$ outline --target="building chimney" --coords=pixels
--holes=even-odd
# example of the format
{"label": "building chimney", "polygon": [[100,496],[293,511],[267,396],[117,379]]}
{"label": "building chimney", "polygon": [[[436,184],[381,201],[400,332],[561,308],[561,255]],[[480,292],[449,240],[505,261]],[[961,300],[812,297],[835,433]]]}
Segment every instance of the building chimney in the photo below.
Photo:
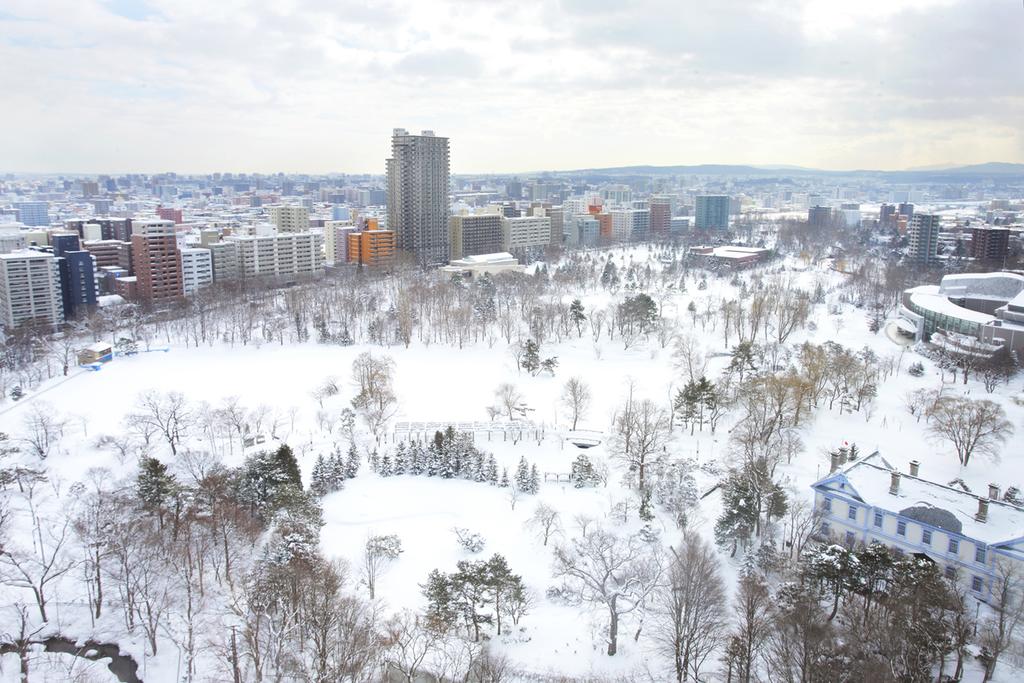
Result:
{"label": "building chimney", "polygon": [[834,451],[831,455],[830,464],[830,475],[838,470],[839,466],[840,455]]}
{"label": "building chimney", "polygon": [[897,495],[899,491],[899,487],[900,483],[901,475],[898,471],[891,471],[891,480],[889,492],[892,495]]}
{"label": "building chimney", "polygon": [[990,483],[988,486],[988,495],[989,499],[998,501],[1000,497],[1000,488],[997,484]]}
{"label": "building chimney", "polygon": [[910,476],[916,477],[919,476],[920,462],[915,460],[909,462],[910,472],[909,470]]}
{"label": "building chimney", "polygon": [[989,502],[987,499],[978,497],[978,510],[975,519],[979,522],[983,523],[987,521]]}

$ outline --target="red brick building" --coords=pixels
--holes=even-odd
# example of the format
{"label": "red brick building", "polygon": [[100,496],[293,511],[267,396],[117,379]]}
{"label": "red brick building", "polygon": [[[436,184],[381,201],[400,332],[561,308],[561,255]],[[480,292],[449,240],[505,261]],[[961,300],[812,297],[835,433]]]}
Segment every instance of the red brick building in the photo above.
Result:
{"label": "red brick building", "polygon": [[143,220],[133,221],[132,254],[134,276],[137,278],[137,294],[140,300],[151,303],[164,303],[183,297],[183,284],[180,255],[174,230],[174,223],[169,220]]}

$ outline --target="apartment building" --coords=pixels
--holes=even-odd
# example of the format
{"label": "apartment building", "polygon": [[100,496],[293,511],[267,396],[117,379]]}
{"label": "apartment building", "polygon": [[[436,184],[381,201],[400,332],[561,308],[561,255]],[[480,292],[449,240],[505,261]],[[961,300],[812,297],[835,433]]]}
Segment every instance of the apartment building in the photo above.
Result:
{"label": "apartment building", "polygon": [[511,253],[516,256],[521,256],[540,251],[550,243],[551,227],[551,219],[545,216],[523,216],[512,218],[502,217],[502,237],[504,249],[500,250]]}
{"label": "apartment building", "polygon": [[343,264],[348,262],[348,234],[355,233],[356,229],[351,220],[345,219],[326,221],[323,229],[325,260],[326,264]]}
{"label": "apartment building", "polygon": [[730,197],[723,195],[698,195],[695,201],[695,229],[700,230],[728,230],[729,226],[730,204]]}
{"label": "apartment building", "polygon": [[144,302],[156,304],[168,303],[183,296],[181,262],[173,221],[158,219],[143,219],[132,221],[132,254],[134,275],[137,279],[137,295]]}
{"label": "apartment building", "polygon": [[193,247],[180,249],[183,290],[185,296],[190,296],[200,288],[210,285],[213,281],[213,271],[211,250],[207,248]]}
{"label": "apartment building", "polygon": [[64,322],[64,309],[61,292],[59,267],[53,254],[32,250],[23,250],[0,255],[0,313],[3,317],[3,323],[9,329],[25,323],[55,327]]}
{"label": "apartment building", "polygon": [[309,211],[307,207],[303,206],[277,205],[267,206],[267,209],[270,220],[276,227],[279,232],[305,232],[309,230],[310,226]]}
{"label": "apartment building", "polygon": [[916,265],[927,265],[937,260],[938,248],[938,240],[941,221],[941,217],[937,214],[930,214],[914,213],[908,228],[908,239],[909,245],[908,260]]}
{"label": "apartment building", "polygon": [[215,280],[270,276],[316,275],[324,270],[323,234],[311,232],[296,232],[271,235],[226,236],[222,242],[210,245],[213,275]]}
{"label": "apartment building", "polygon": [[389,230],[363,230],[363,231],[349,233],[346,237],[348,243],[347,254],[349,262],[369,266],[381,266],[393,263],[396,246],[396,237],[394,232]]}
{"label": "apartment building", "polygon": [[496,253],[504,250],[502,216],[497,213],[486,213],[471,215],[460,215],[452,216],[449,223],[450,235],[450,260],[456,260],[467,256]]}
{"label": "apartment building", "polygon": [[59,273],[63,308],[65,320],[80,317],[97,305],[96,263],[92,255],[81,248],[79,237],[76,233],[58,234],[51,235],[51,242]]}
{"label": "apartment building", "polygon": [[419,263],[427,265],[445,263],[450,255],[449,242],[449,140],[428,130],[419,135],[410,135],[405,129],[395,128],[392,137],[392,157],[386,160],[387,180],[387,226],[396,233],[397,247],[412,254]]}

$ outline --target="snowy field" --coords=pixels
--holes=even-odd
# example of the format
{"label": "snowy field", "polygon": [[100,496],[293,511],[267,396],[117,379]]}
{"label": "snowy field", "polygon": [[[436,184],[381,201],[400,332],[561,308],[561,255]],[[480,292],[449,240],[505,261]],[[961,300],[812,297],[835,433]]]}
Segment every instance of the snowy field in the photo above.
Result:
{"label": "snowy field", "polygon": [[[294,450],[307,481],[317,454],[328,453],[340,439],[318,427],[318,411],[339,413],[356,393],[350,379],[352,362],[362,351],[388,355],[395,361],[396,422],[486,422],[496,387],[506,381],[516,385],[542,438],[512,442],[499,436],[477,437],[476,446],[495,455],[500,467],[512,472],[522,456],[544,472],[567,473],[580,449],[563,439],[571,424],[559,398],[566,378],[579,376],[590,386],[594,401],[578,427],[596,432],[603,443],[584,452],[596,462],[608,461],[613,471],[606,486],[577,489],[568,484],[544,481],[537,496],[521,496],[513,508],[507,490],[469,481],[406,476],[382,478],[364,468],[343,490],[325,497],[321,549],[326,556],[356,563],[369,535],[398,534],[405,552],[382,576],[376,590],[386,613],[425,607],[421,587],[431,569],[454,571],[457,560],[474,557],[457,545],[452,529],[459,526],[482,534],[487,543],[478,560],[500,551],[537,597],[536,607],[497,646],[523,671],[538,675],[563,675],[600,680],[628,679],[660,680],[642,641],[633,643],[635,625],[627,620],[620,635],[620,655],[612,659],[603,654],[606,616],[600,609],[572,608],[544,598],[553,584],[551,551],[527,522],[540,502],[560,511],[563,538],[574,535],[576,519],[584,517],[617,527],[612,511],[616,502],[636,496],[622,485],[622,465],[610,459],[606,444],[613,413],[622,404],[631,381],[636,395],[668,406],[682,383],[669,346],[663,349],[653,337],[626,350],[619,340],[594,343],[585,329],[583,336],[545,345],[541,355],[559,357],[555,377],[521,374],[501,341],[458,348],[413,342],[410,347],[295,345],[184,347],[117,358],[98,372],[76,371],[71,379],[50,381],[18,402],[0,407],[0,430],[15,437],[23,432],[25,417],[34,404],[67,418],[66,428],[45,466],[68,487],[105,467],[113,478],[132,477],[136,466],[94,446],[97,436],[122,432],[124,417],[145,390],[180,391],[194,406],[216,407],[232,396],[251,409],[265,404],[279,439]],[[835,341],[852,348],[870,347],[879,357],[894,356],[902,369],[880,385],[872,410],[849,413],[820,407],[802,428],[803,452],[779,468],[793,500],[812,501],[810,484],[828,471],[828,452],[847,440],[866,453],[876,449],[904,472],[910,460],[920,460],[922,475],[944,483],[960,476],[975,491],[983,491],[990,482],[1024,487],[1019,437],[1009,443],[998,461],[981,459],[962,469],[949,445],[934,440],[904,406],[907,392],[940,387],[940,373],[930,361],[867,329],[864,311],[836,301],[831,291],[843,276],[823,268],[792,273],[808,291],[820,282],[829,293],[827,303],[814,306],[810,317],[815,329],[798,329],[787,343]],[[709,289],[675,294],[664,303],[664,315],[677,318],[682,331],[697,334],[709,359],[708,375],[715,378],[729,361],[722,333],[695,328],[687,311],[688,302],[735,296],[736,289],[724,279],[709,279]],[[728,435],[737,416],[729,412],[714,437],[707,430],[694,436],[677,427],[667,447],[671,455],[725,463]],[[179,673],[180,657],[169,642],[156,659],[146,657],[143,639],[130,642],[119,636],[122,647],[146,665],[146,680],[173,681]],[[1022,387],[1019,378],[988,396],[979,381],[947,386],[947,391],[1000,401],[1017,430],[1024,428],[1024,408],[1010,400]],[[690,522],[710,540],[721,502],[714,492],[699,503]],[[319,406],[312,393],[329,375],[338,378],[342,391]],[[61,617],[67,627],[90,629],[81,609],[69,603]],[[660,513],[654,524],[667,543],[674,542],[675,526]],[[605,291],[580,295],[588,310],[613,300]],[[17,680],[17,659],[6,655],[0,680]],[[114,680],[93,664],[82,668],[82,680]],[[1001,663],[998,681],[1020,680],[1024,673]],[[63,579],[59,599],[71,602],[76,576]],[[739,560],[721,552],[727,579],[736,575]],[[918,360],[926,368],[922,377],[910,377],[905,368]],[[223,455],[227,465],[242,462],[242,448]],[[4,603],[32,598],[4,588]],[[698,481],[702,492],[714,482],[706,476]],[[634,514],[623,529],[640,528]],[[390,430],[381,449],[394,447]],[[372,444],[364,431],[359,438],[365,448]],[[203,448],[201,437],[192,437],[195,448]],[[57,672],[47,680],[63,680]]]}

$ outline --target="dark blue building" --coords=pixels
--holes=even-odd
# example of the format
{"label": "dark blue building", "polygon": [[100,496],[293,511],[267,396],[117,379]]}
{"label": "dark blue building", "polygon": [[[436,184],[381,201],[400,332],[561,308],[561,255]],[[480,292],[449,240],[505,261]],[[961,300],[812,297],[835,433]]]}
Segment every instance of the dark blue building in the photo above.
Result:
{"label": "dark blue building", "polygon": [[95,265],[91,254],[81,249],[78,235],[51,235],[51,241],[54,255],[58,262],[65,319],[70,320],[86,313],[97,304],[95,274]]}

